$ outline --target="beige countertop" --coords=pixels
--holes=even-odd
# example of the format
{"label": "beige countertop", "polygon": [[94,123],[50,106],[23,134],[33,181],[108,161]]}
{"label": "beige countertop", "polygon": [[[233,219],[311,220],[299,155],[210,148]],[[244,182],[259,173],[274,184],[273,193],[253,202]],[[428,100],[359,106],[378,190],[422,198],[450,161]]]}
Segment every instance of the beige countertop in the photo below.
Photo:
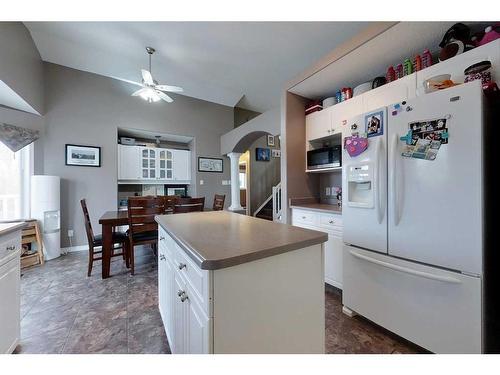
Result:
{"label": "beige countertop", "polygon": [[293,204],[289,207],[294,208],[305,209],[322,212],[333,213],[338,214],[342,214],[342,208],[337,205],[326,204],[316,203],[305,203],[303,204]]}
{"label": "beige countertop", "polygon": [[26,224],[25,222],[14,222],[12,223],[0,223],[0,236],[3,235],[22,229]]}
{"label": "beige countertop", "polygon": [[326,242],[328,238],[325,233],[273,222],[253,217],[226,211],[215,211],[213,212],[199,212],[182,214],[157,216],[156,220],[198,265],[201,269],[214,270],[233,266]]}

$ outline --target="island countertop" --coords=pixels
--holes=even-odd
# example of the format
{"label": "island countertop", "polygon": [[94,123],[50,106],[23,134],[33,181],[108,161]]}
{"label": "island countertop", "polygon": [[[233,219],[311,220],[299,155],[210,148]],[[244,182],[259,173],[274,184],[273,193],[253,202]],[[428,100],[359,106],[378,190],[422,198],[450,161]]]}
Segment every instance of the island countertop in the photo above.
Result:
{"label": "island countertop", "polygon": [[273,222],[253,217],[226,211],[215,211],[213,212],[199,212],[171,215],[156,216],[156,221],[179,245],[201,269],[214,270],[233,266],[326,242],[329,238],[325,233]]}

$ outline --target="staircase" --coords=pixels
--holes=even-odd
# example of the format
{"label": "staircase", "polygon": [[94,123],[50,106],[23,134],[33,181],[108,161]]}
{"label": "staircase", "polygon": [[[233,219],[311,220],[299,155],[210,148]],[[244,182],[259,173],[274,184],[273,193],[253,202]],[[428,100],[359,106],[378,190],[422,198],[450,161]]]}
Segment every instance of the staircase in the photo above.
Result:
{"label": "staircase", "polygon": [[256,211],[255,211],[253,216],[263,219],[271,221],[281,221],[281,183],[280,183],[272,188],[272,193]]}

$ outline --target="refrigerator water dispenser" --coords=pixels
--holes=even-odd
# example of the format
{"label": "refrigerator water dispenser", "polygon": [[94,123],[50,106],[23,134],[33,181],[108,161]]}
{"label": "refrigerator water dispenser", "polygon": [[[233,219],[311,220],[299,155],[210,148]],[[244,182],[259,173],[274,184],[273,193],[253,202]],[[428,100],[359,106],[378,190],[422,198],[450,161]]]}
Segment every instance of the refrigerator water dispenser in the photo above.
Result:
{"label": "refrigerator water dispenser", "polygon": [[352,207],[367,208],[374,208],[374,202],[373,173],[373,167],[368,163],[365,164],[349,165],[347,169],[347,180],[348,184],[347,200],[347,204]]}

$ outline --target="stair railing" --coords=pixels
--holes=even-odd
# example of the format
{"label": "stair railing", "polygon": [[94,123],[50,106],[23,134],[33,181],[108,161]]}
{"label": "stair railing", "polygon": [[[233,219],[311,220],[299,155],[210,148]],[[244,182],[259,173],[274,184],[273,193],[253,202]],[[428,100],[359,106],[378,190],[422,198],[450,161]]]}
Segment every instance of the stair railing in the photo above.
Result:
{"label": "stair railing", "polygon": [[273,215],[273,221],[281,221],[282,215],[281,200],[282,190],[281,186],[281,182],[272,188],[272,193],[258,208],[253,215],[255,218],[261,210],[272,200],[273,208],[272,207]]}

